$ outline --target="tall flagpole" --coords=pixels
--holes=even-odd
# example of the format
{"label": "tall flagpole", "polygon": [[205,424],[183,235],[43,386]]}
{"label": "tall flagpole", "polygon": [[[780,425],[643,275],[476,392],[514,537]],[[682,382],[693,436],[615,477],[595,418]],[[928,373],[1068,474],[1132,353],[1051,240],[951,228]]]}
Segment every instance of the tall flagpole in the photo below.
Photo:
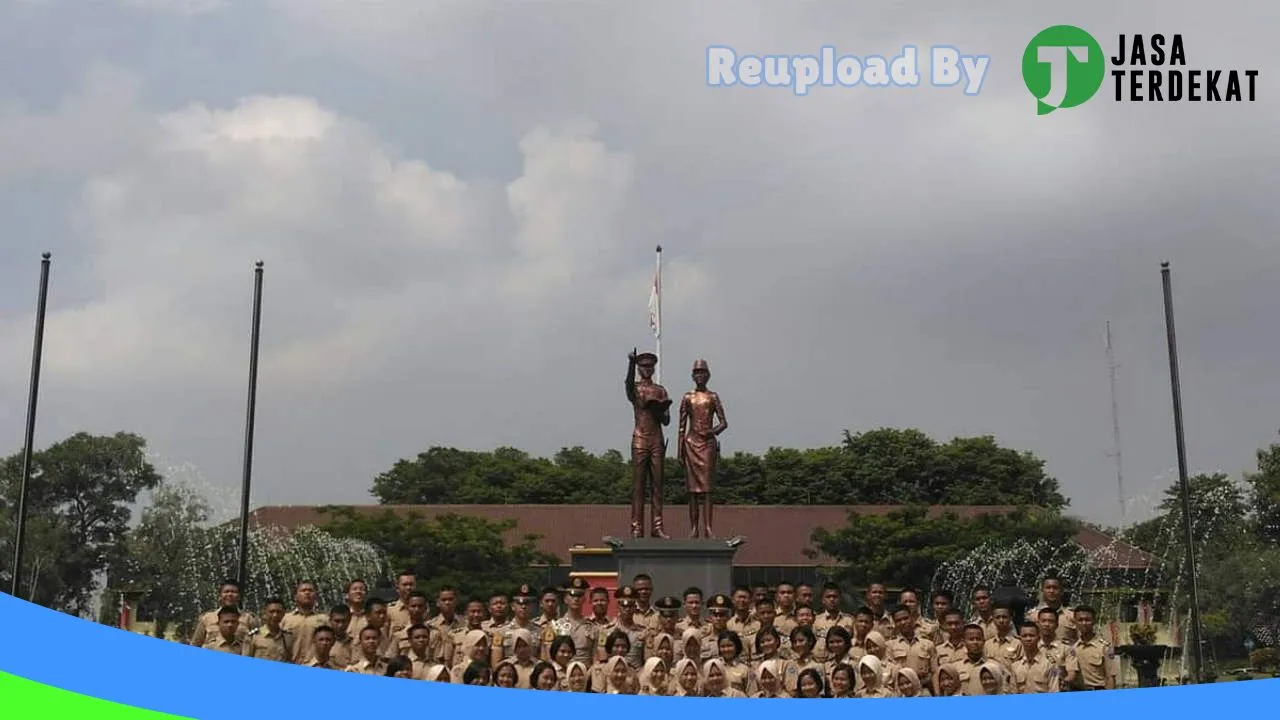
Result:
{"label": "tall flagpole", "polygon": [[17,599],[19,594],[25,545],[25,530],[27,511],[26,503],[31,472],[36,415],[42,355],[51,253],[45,252],[42,256],[41,271],[35,327],[24,444],[23,449],[20,484],[16,518],[16,533],[10,594]]}
{"label": "tall flagpole", "polygon": [[662,305],[661,258],[662,248],[659,244],[656,248],[656,266],[655,283],[656,305],[655,351],[658,361],[655,367],[655,382],[661,385],[661,371],[663,356],[661,347]]}
{"label": "tall flagpole", "polygon": [[255,275],[253,305],[252,311],[251,350],[245,432],[240,520],[238,547],[238,559],[237,578],[243,587],[247,582],[249,501],[250,497],[257,389],[262,290],[264,266],[263,261],[256,261],[254,275]]}
{"label": "tall flagpole", "polygon": [[1197,684],[1203,682],[1203,653],[1198,581],[1196,564],[1188,463],[1185,446],[1180,380],[1169,262],[1162,262],[1161,269],[1170,371],[1173,414],[1184,530],[1186,572],[1189,592],[1191,631],[1191,682]]}

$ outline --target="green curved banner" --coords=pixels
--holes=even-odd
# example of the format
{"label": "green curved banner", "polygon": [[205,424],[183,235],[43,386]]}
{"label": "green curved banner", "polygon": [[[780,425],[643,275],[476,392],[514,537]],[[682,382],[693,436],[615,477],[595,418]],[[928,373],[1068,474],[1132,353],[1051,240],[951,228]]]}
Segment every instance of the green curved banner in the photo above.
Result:
{"label": "green curved banner", "polygon": [[0,698],[3,698],[4,717],[17,719],[34,718],[91,718],[95,720],[188,720],[177,716],[128,706],[86,696],[52,687],[5,673],[0,672]]}

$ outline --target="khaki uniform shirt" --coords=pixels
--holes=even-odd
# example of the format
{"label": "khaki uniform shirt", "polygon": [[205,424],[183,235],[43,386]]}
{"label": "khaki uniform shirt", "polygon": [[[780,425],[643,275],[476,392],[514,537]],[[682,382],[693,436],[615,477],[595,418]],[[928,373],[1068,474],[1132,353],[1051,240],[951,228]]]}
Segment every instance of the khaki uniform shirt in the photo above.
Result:
{"label": "khaki uniform shirt", "polygon": [[356,654],[352,646],[353,644],[349,636],[344,636],[340,638],[336,638],[330,654],[331,659],[343,669],[351,664]]}
{"label": "khaki uniform shirt", "polygon": [[312,657],[313,638],[315,629],[328,624],[328,615],[320,612],[303,613],[300,609],[295,609],[285,615],[280,626],[293,635],[293,650],[292,663],[303,664]]}
{"label": "khaki uniform shirt", "polygon": [[402,654],[410,659],[411,665],[411,674],[413,679],[426,681],[428,680],[427,671],[436,664],[428,649],[428,655],[424,657],[419,656],[408,650]]}
{"label": "khaki uniform shirt", "polygon": [[628,637],[630,649],[626,657],[627,663],[634,671],[638,671],[642,666],[645,660],[647,628],[635,623],[624,628],[618,620],[599,630],[597,647],[600,653],[607,656],[606,642],[609,636],[616,631],[621,631]]}
{"label": "khaki uniform shirt", "polygon": [[842,627],[848,631],[851,637],[854,633],[854,620],[852,616],[842,612],[838,612],[836,616],[832,617],[825,611],[817,615],[813,624],[812,630],[819,643],[825,640],[827,632],[833,627]]}
{"label": "khaki uniform shirt", "polygon": [[1068,648],[1060,641],[1055,640],[1051,643],[1046,643],[1042,640],[1039,645],[1040,651],[1051,663],[1065,669],[1066,658],[1068,653]]}
{"label": "khaki uniform shirt", "polygon": [[[451,645],[453,654],[453,662],[456,664],[460,662],[460,655],[465,638],[468,633],[473,630],[480,630],[485,633],[491,650],[492,648],[492,634],[484,631],[480,628],[471,628],[464,621],[460,627],[453,629],[448,632],[447,639]],[[467,660],[466,665],[470,665],[471,660]],[[489,658],[485,658],[487,663]]]}
{"label": "khaki uniform shirt", "polygon": [[238,637],[230,642],[219,634],[215,639],[203,646],[206,649],[227,653],[239,655],[243,654],[244,644],[242,640]]}
{"label": "khaki uniform shirt", "polygon": [[[950,664],[954,665],[963,660],[967,653],[966,649],[963,642],[953,644],[948,640],[939,644],[935,645],[938,666]],[[921,680],[925,679],[921,676]]]}
{"label": "khaki uniform shirt", "polygon": [[[567,617],[560,623],[568,628],[566,633],[573,641],[575,651],[572,660],[580,662],[589,667],[593,664],[595,651],[599,642],[599,628],[595,624],[585,620],[573,620]],[[555,627],[548,625],[541,630],[541,642],[546,653],[550,652],[551,646],[557,636],[557,631]]]}
{"label": "khaki uniform shirt", "polygon": [[519,625],[513,620],[490,631],[491,648],[500,649],[502,659],[515,659],[515,638],[513,633],[521,628],[530,634],[532,657],[535,663],[542,655],[542,645],[541,641],[542,629],[535,625],[532,620],[525,626]]}
{"label": "khaki uniform shirt", "polygon": [[[931,620],[926,619],[922,617],[916,620],[914,626],[916,636],[923,640],[931,640],[939,628],[938,624]],[[885,638],[893,637],[896,633],[885,634]]]}
{"label": "khaki uniform shirt", "polygon": [[795,618],[794,610],[789,613],[783,613],[780,609],[775,618],[773,625],[780,635],[789,638],[791,632],[797,627],[798,623]]}
{"label": "khaki uniform shirt", "polygon": [[336,670],[345,670],[345,666],[341,664],[331,656],[324,664],[312,657],[300,664],[306,667]]}
{"label": "khaki uniform shirt", "polygon": [[726,666],[726,680],[729,686],[749,696],[758,692],[757,678],[752,667],[739,659],[732,664]]}
{"label": "khaki uniform shirt", "polygon": [[387,604],[387,623],[392,634],[400,630],[408,627],[410,623],[410,618],[407,603],[403,603],[399,600]]}
{"label": "khaki uniform shirt", "polygon": [[647,629],[657,629],[660,615],[654,607],[650,606],[647,610],[641,610],[638,608],[634,611],[633,622]]}
{"label": "khaki uniform shirt", "polygon": [[840,612],[833,618],[824,611],[816,617],[812,629],[816,642],[813,652],[816,659],[825,661],[826,653],[825,641],[828,631],[835,627],[843,627],[852,637],[855,633],[853,616]]}
{"label": "khaki uniform shirt", "polygon": [[711,626],[709,622],[703,619],[699,619],[696,623],[687,617],[684,617],[676,623],[677,636],[681,636],[686,630],[691,628],[699,630],[703,634],[709,632]]}
{"label": "khaki uniform shirt", "polygon": [[[197,647],[207,647],[216,642],[220,636],[218,628],[218,610],[212,610],[201,615],[197,620],[190,644]],[[260,625],[258,618],[251,613],[241,612],[237,634],[241,639],[250,631]]]}
{"label": "khaki uniform shirt", "polygon": [[804,663],[793,661],[785,661],[782,670],[782,683],[786,691],[794,696],[798,693],[798,681],[800,673],[808,669],[815,669],[825,683],[827,677],[825,664],[814,659]]}
{"label": "khaki uniform shirt", "polygon": [[[397,655],[409,656],[411,647],[409,635],[409,628],[414,623],[411,623],[405,627],[393,633],[386,654],[387,658]],[[428,652],[433,657],[437,657],[443,652],[442,645],[445,641],[444,635],[433,628],[430,632],[428,642]]]}
{"label": "khaki uniform shirt", "polygon": [[646,633],[644,639],[645,657],[651,657],[657,654],[656,642],[659,635],[665,634],[671,637],[673,660],[673,664],[683,658],[683,648],[680,639],[680,633],[674,630],[667,632],[660,628],[650,628]]}
{"label": "khaki uniform shirt", "polygon": [[[719,644],[718,638],[719,634],[709,623],[707,628],[701,639],[701,662],[704,663],[711,658],[720,657]],[[742,656],[738,659],[743,660],[749,659],[751,654],[747,648],[747,644],[745,639],[740,638],[743,643],[743,651]],[[754,636],[752,639],[752,647],[754,647]]]}
{"label": "khaki uniform shirt", "polygon": [[980,675],[981,666],[988,660],[984,657],[979,659],[975,662],[971,660],[965,655],[951,665],[958,671],[960,682],[960,689],[959,694],[969,696],[980,696],[985,695],[981,682]]}
{"label": "khaki uniform shirt", "polygon": [[294,654],[294,638],[292,633],[282,629],[274,632],[264,626],[250,631],[243,642],[243,656],[251,657],[280,662],[292,662]]}
{"label": "khaki uniform shirt", "polygon": [[937,666],[937,659],[938,655],[936,647],[932,641],[915,637],[910,642],[898,636],[886,642],[888,659],[900,668],[910,668],[914,670],[922,681],[927,683]]}
{"label": "khaki uniform shirt", "polygon": [[979,624],[983,629],[985,638],[989,640],[997,636],[998,632],[996,628],[995,622],[993,617],[985,620],[976,616],[968,622]]}
{"label": "khaki uniform shirt", "polygon": [[432,629],[433,638],[437,635],[441,638],[436,647],[438,654],[435,659],[437,663],[443,664],[447,667],[451,666],[454,654],[461,643],[454,643],[454,636],[460,629],[465,636],[466,622],[456,615],[452,622],[445,621],[441,615],[436,615],[426,622]]}
{"label": "khaki uniform shirt", "polygon": [[1076,673],[1076,683],[1087,688],[1105,687],[1109,678],[1114,680],[1118,674],[1118,665],[1111,644],[1096,635],[1088,641],[1078,641],[1071,646],[1066,659],[1066,671]]}
{"label": "khaki uniform shirt", "polygon": [[737,633],[744,638],[749,634],[753,635],[760,630],[760,622],[756,619],[750,616],[744,621],[738,618],[736,614],[729,619],[727,626],[728,629]]}
{"label": "khaki uniform shirt", "polygon": [[387,661],[380,657],[373,661],[365,659],[361,659],[350,665],[346,669],[346,671],[361,674],[381,676],[385,674],[387,667]]}
{"label": "khaki uniform shirt", "polygon": [[1023,650],[1020,638],[1015,635],[1011,634],[1002,639],[998,638],[988,639],[984,647],[984,655],[989,659],[999,662],[1007,671],[1011,671],[1015,660],[1023,656]]}
{"label": "khaki uniform shirt", "polygon": [[[756,655],[755,651],[758,635],[763,629],[757,622],[749,634],[741,636],[744,648],[743,655],[743,659],[750,660],[754,659]],[[791,659],[795,656],[791,646],[789,635],[782,634],[779,630],[779,646],[778,655],[779,659]],[[778,630],[775,625],[774,630]]]}
{"label": "khaki uniform shirt", "polygon": [[367,619],[366,615],[363,611],[357,612],[352,610],[346,633],[353,638],[358,639],[361,631],[367,624]]}
{"label": "khaki uniform shirt", "polygon": [[1062,673],[1062,669],[1041,652],[1037,652],[1036,656],[1030,659],[1024,654],[1012,662],[1012,673],[1016,691],[1021,694],[1055,692],[1059,692]]}
{"label": "khaki uniform shirt", "polygon": [[[1065,645],[1069,645],[1077,640],[1078,634],[1074,619],[1074,609],[1063,606],[1059,606],[1058,613],[1057,639]],[[1039,611],[1047,606],[1042,604],[1027,612],[1027,620],[1033,623],[1037,622]]]}
{"label": "khaki uniform shirt", "polygon": [[872,629],[877,631],[887,638],[895,634],[894,625],[892,617],[888,612],[885,612],[875,621]]}
{"label": "khaki uniform shirt", "polygon": [[387,659],[391,659],[395,657],[397,653],[397,644],[394,637],[390,631],[389,627],[384,625],[381,630],[377,647],[377,652],[379,656]]}

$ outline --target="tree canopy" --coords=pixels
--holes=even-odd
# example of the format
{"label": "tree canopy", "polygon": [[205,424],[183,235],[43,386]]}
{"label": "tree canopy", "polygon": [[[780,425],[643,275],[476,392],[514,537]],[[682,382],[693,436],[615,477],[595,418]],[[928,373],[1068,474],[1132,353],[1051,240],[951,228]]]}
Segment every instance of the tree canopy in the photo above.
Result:
{"label": "tree canopy", "polygon": [[[1277,505],[1276,488],[1280,486],[1280,445],[1274,444],[1257,454],[1259,472],[1245,474],[1243,483],[1221,473],[1197,475],[1189,478],[1192,526],[1200,592],[1202,621],[1205,636],[1225,653],[1238,653],[1244,638],[1272,636],[1280,626],[1280,541],[1275,530]],[[1123,534],[1126,539],[1154,553],[1161,563],[1154,572],[1165,584],[1178,585],[1185,594],[1187,549],[1180,483],[1175,482],[1165,491],[1156,517],[1131,527]]]}
{"label": "tree canopy", "polygon": [[[32,473],[27,496],[27,543],[22,572],[24,597],[42,605],[78,614],[87,612],[97,589],[99,576],[122,550],[133,504],[142,492],[156,487],[162,478],[147,460],[145,439],[135,434],[122,432],[109,436],[97,436],[81,432],[33,454]],[[12,543],[21,477],[21,454],[0,461],[0,537],[5,545],[0,555],[0,575],[11,577]]]}
{"label": "tree canopy", "polygon": [[[991,436],[956,438],[941,444],[918,430],[882,428],[854,435],[846,431],[841,445],[810,449],[772,448],[762,454],[739,452],[722,458],[716,485],[717,502],[725,504],[925,504],[1034,506],[1057,510],[1068,506],[1056,480],[1045,473],[1044,462],[1030,453],[1002,447]],[[373,481],[372,493],[384,504],[625,504],[629,501],[632,470],[628,458],[614,449],[596,455],[580,447],[564,448],[552,458],[538,458],[511,447],[487,452],[433,447],[413,458],[401,460]],[[667,461],[664,494],[670,503],[686,501],[682,466],[672,458]]]}
{"label": "tree canopy", "polygon": [[[816,549],[838,561],[827,575],[844,586],[863,587],[872,582],[882,582],[890,585],[929,589],[940,566],[984,546],[999,545],[1011,546],[1018,542],[1062,546],[1075,535],[1079,524],[1052,511],[1024,509],[1007,514],[993,514],[967,518],[950,513],[928,518],[926,506],[905,506],[886,515],[860,515],[851,512],[847,526],[833,529],[819,528],[814,531],[812,541]],[[1021,578],[1009,578],[1005,582],[1016,582]]]}
{"label": "tree canopy", "polygon": [[326,531],[336,536],[365,540],[386,551],[390,577],[405,570],[414,570],[422,589],[433,592],[449,586],[465,598],[470,595],[486,597],[495,592],[507,593],[514,585],[537,582],[540,572],[530,566],[558,563],[558,558],[538,551],[536,536],[526,535],[513,544],[504,540],[504,534],[516,526],[515,521],[495,522],[472,516],[448,514],[429,519],[415,513],[401,515],[388,510],[371,514],[358,513],[349,508],[333,507],[325,510],[332,520],[324,525]]}

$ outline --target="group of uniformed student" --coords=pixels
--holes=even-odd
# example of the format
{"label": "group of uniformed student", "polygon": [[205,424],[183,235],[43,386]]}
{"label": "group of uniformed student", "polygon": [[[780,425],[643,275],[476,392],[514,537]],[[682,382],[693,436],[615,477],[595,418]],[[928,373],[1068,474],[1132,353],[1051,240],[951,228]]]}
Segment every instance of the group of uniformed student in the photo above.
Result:
{"label": "group of uniformed student", "polygon": [[813,586],[782,583],[774,589],[745,587],[705,599],[698,588],[653,600],[653,579],[643,574],[613,592],[617,614],[609,618],[610,592],[573,577],[566,588],[535,590],[524,584],[512,594],[470,599],[460,606],[454,589],[438,590],[433,605],[408,571],[397,577],[395,602],[369,596],[365,581],[350,581],[344,603],[325,612],[316,607],[316,584],[306,581],[297,584],[291,611],[280,597],[265,601],[261,618],[239,610],[240,586],[229,579],[219,588],[219,608],[200,616],[189,644],[266,660],[372,675],[504,688],[638,695],[785,698],[867,698],[1006,694],[1115,689],[1119,670],[1110,644],[1096,633],[1094,608],[1064,606],[1061,579],[1050,575],[1041,582],[1040,604],[1017,619],[1009,606],[994,603],[989,588],[976,587],[970,599],[976,614],[968,618],[955,607],[952,593],[937,590],[928,599],[933,620],[925,617],[918,591],[902,590],[890,611],[884,584],[873,584],[864,592],[865,604],[852,614],[841,612],[841,589],[833,583],[823,586],[815,606]]}

